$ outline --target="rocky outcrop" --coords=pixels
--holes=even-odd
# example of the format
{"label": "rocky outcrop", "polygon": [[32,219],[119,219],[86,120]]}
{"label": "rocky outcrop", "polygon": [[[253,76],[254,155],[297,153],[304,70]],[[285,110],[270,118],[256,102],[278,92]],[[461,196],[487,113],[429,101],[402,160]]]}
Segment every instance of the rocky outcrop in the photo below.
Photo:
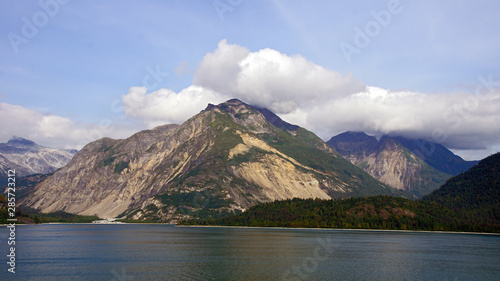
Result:
{"label": "rocky outcrop", "polygon": [[361,132],[346,132],[330,139],[327,143],[348,160],[382,182],[397,189],[408,191],[420,197],[428,194],[439,187],[447,181],[452,175],[442,171],[454,171],[466,166],[472,166],[476,162],[468,162],[455,155],[441,145],[431,143],[435,150],[435,155],[427,154],[425,159],[418,152],[418,143],[423,142],[416,140],[412,141],[401,137],[397,137],[383,136],[379,141],[374,137]]}
{"label": "rocky outcrop", "polygon": [[[134,220],[145,220],[173,222],[181,219],[215,217],[244,210],[258,203],[291,198],[320,198],[324,199],[381,194],[394,194],[398,191],[382,184],[346,160],[312,133],[302,128],[277,120],[275,114],[262,115],[261,111],[238,100],[231,100],[218,105],[211,105],[181,125],[167,125],[140,132],[124,140],[102,139],[88,144],[65,166],[43,181],[22,203],[45,212],[62,211],[84,215],[97,215],[103,218],[122,216]],[[282,124],[280,129],[272,124]],[[267,117],[275,119],[271,123]]]}

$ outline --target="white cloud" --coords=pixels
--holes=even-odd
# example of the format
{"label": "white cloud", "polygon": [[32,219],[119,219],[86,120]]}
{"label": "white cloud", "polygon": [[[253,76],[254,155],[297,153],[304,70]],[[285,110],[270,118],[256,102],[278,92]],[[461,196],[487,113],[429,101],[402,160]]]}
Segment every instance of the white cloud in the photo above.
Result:
{"label": "white cloud", "polygon": [[[500,143],[500,93],[487,86],[488,92],[478,96],[472,93],[432,94],[410,91],[395,91],[374,87],[368,87],[350,74],[344,76],[339,73],[316,64],[298,55],[290,56],[271,49],[265,49],[253,52],[241,46],[229,44],[223,39],[214,51],[206,54],[196,70],[193,80],[193,85],[177,93],[167,89],[163,89],[147,94],[147,88],[132,87],[123,100],[126,113],[145,122],[149,127],[166,123],[181,123],[204,108],[209,103],[219,103],[231,98],[238,98],[250,104],[265,107],[279,114],[286,120],[309,129],[326,139],[345,131],[364,131],[368,133],[379,135],[385,134],[430,139],[457,150],[481,150],[483,155],[489,155]],[[463,152],[469,155],[479,155],[477,152]]]}
{"label": "white cloud", "polygon": [[201,111],[210,103],[218,104],[230,98],[228,96],[224,96],[211,90],[206,89],[198,86],[190,86],[177,93],[169,89],[161,89],[147,94],[147,87],[131,87],[128,93],[122,99],[125,112],[132,117],[142,120],[146,125],[149,128],[164,124],[173,123],[179,124]]}
{"label": "white cloud", "polygon": [[[217,104],[232,98],[238,98],[250,104],[266,107],[282,116],[285,120],[313,131],[325,140],[344,131],[361,131],[378,135],[386,134],[431,139],[470,157],[486,156],[496,151],[500,145],[500,92],[496,87],[499,83],[492,81],[482,84],[481,96],[470,93],[432,94],[410,91],[395,91],[374,87],[368,87],[351,75],[345,76],[311,62],[300,56],[290,56],[271,49],[265,49],[254,52],[237,45],[230,45],[223,39],[215,50],[207,54],[197,68],[192,85],[177,93],[169,89],[162,89],[149,93],[146,87],[131,87],[122,100],[123,109],[127,115],[141,121],[149,128],[168,123],[181,123],[206,108],[208,103]],[[105,119],[99,124],[85,124],[76,122],[64,117],[48,113],[42,113],[22,106],[0,103],[0,140],[5,141],[14,136],[25,137],[43,145],[64,148],[80,148],[89,142],[103,137],[124,138],[139,130],[129,125]]]}
{"label": "white cloud", "polygon": [[206,54],[196,70],[193,82],[196,85],[204,86],[206,87],[227,95],[235,95],[238,91],[236,83],[241,69],[239,62],[247,57],[250,53],[249,49],[236,45],[228,45],[225,39],[219,42],[218,47],[214,52]]}
{"label": "white cloud", "polygon": [[82,124],[71,120],[67,118],[47,113],[43,113],[17,105],[13,105],[6,103],[0,103],[0,125],[2,129],[0,132],[0,140],[4,142],[15,136],[29,139],[39,144],[56,148],[75,148],[80,149],[90,142],[106,136],[111,137],[120,138],[127,137],[137,129],[113,123],[111,120],[104,120],[99,124]]}
{"label": "white cloud", "polygon": [[374,134],[382,134],[399,135],[416,138],[430,139],[455,149],[478,149],[482,150],[490,148],[500,141],[500,129],[498,125],[500,120],[500,93],[493,92],[480,96],[468,93],[442,94],[428,94],[416,92],[405,92],[391,91],[369,86],[368,91],[359,93],[339,99],[333,99],[321,105],[302,110],[308,112],[305,126],[318,133],[325,139],[344,131],[363,131]]}
{"label": "white cloud", "polygon": [[227,44],[226,40],[222,40],[215,51],[205,56],[195,74],[193,83],[213,90],[222,93],[243,99],[247,102],[255,105],[264,106],[277,113],[288,113],[301,106],[306,105],[320,104],[326,100],[349,95],[366,89],[364,83],[356,79],[350,74],[343,76],[339,73],[325,68],[310,61],[299,55],[290,56],[271,49],[265,49],[255,52],[251,52],[240,46]]}

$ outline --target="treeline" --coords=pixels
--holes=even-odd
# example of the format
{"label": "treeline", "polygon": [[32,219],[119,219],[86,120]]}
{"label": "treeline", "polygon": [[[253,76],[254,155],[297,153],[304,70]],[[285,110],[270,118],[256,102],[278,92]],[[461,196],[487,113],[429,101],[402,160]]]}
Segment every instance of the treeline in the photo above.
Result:
{"label": "treeline", "polygon": [[477,165],[465,172],[448,180],[442,187],[420,200],[414,201],[398,197],[384,196],[379,196],[333,200],[294,199],[261,204],[253,207],[241,214],[224,218],[203,220],[191,220],[182,223],[187,224],[241,226],[272,227],[335,228],[360,229],[430,230],[459,231],[500,232],[500,152],[480,161]]}
{"label": "treeline", "polygon": [[[23,208],[15,207],[15,217],[12,218],[17,219],[16,224],[27,224],[50,223],[89,223],[95,220],[99,220],[98,216],[83,216],[71,214],[63,212],[45,213],[41,213],[36,210],[28,208]],[[10,218],[9,213],[7,199],[0,193],[0,224],[5,224],[12,223],[6,220]]]}
{"label": "treeline", "polygon": [[189,225],[213,225],[236,226],[269,227],[327,228],[358,229],[409,230],[462,231],[473,231],[500,232],[499,228],[481,224],[465,224],[457,213],[434,202],[414,201],[408,199],[386,196],[373,196],[375,197],[356,198],[333,200],[307,199],[293,199],[261,204],[253,207],[241,214],[234,216],[217,219],[199,220],[192,220],[181,223]]}

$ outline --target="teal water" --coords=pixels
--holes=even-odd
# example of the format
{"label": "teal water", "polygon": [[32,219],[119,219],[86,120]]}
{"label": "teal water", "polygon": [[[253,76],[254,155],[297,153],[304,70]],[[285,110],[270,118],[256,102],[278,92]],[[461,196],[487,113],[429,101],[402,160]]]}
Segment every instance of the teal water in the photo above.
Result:
{"label": "teal water", "polygon": [[16,230],[16,274],[9,273],[7,262],[8,246],[6,240],[9,234],[5,226],[0,229],[0,280],[228,280],[500,280],[500,236],[474,234],[330,230],[292,229],[176,227],[168,225],[107,225],[74,224],[70,225],[42,225],[18,226]]}

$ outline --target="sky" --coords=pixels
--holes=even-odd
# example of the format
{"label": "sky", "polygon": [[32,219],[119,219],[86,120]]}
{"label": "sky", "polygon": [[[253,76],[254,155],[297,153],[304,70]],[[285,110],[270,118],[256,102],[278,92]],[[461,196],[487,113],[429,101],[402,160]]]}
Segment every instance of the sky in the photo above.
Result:
{"label": "sky", "polygon": [[216,104],[234,98],[272,110],[287,121],[307,128],[325,140],[345,131],[362,131],[375,136],[388,135],[425,139],[444,144],[466,160],[481,159],[500,150],[500,32],[499,1],[412,1],[408,0],[366,1],[317,1],[253,0],[143,1],[51,0],[29,1],[0,0],[0,142],[5,142],[14,136],[27,138],[49,147],[79,149],[90,142],[103,137],[125,138],[138,131],[169,123],[180,124],[212,103]]}

